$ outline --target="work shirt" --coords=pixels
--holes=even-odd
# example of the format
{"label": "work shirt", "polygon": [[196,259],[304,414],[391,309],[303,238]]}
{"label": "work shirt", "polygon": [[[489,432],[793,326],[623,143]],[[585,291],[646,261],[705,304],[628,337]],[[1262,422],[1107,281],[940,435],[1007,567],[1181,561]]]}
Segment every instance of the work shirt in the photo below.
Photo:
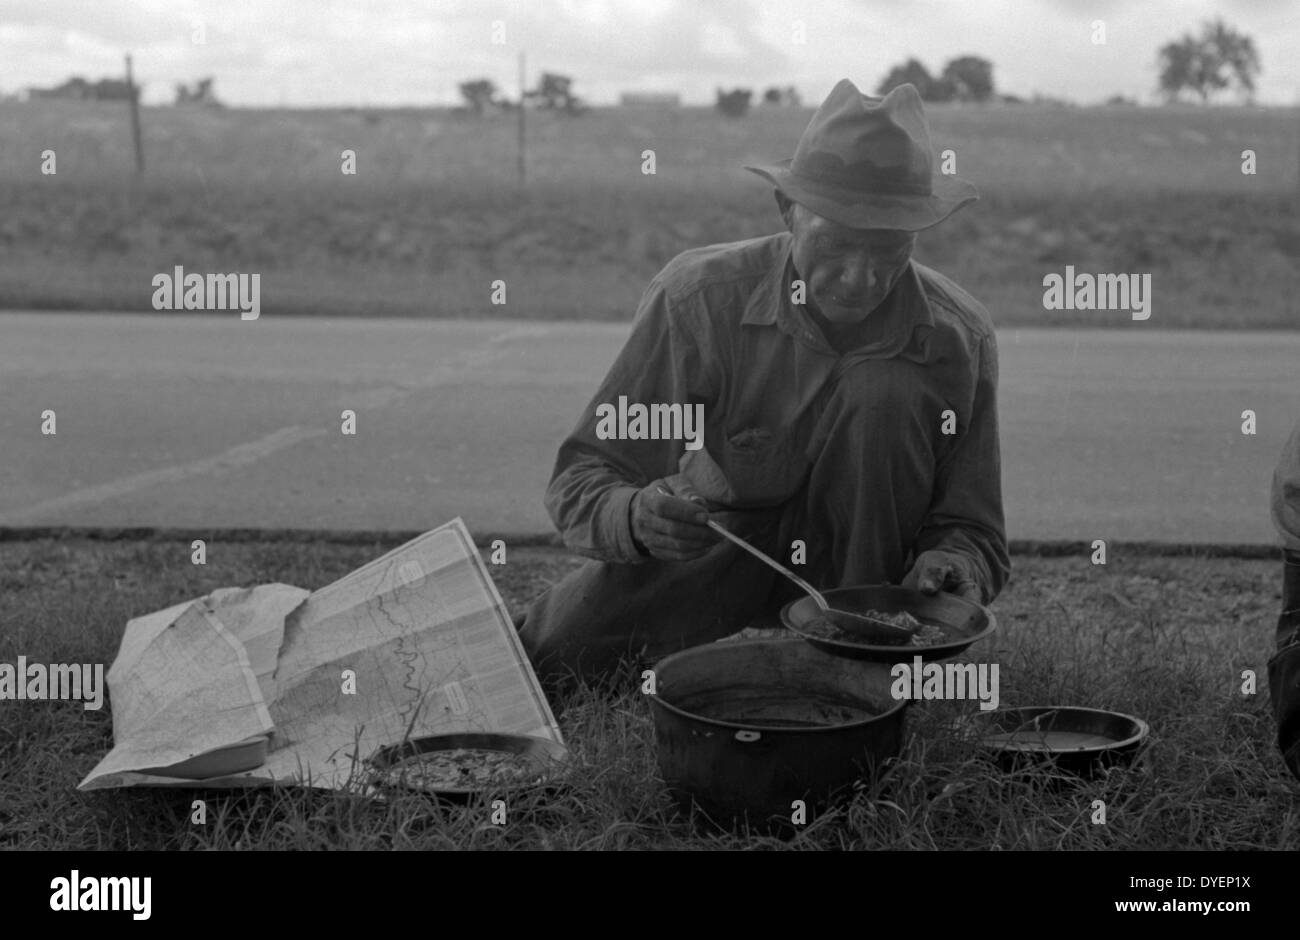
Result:
{"label": "work shirt", "polygon": [[[793,302],[792,236],[783,234],[690,250],[675,258],[649,283],[627,342],[575,428],[560,449],[546,499],[547,509],[570,550],[601,561],[635,564],[645,561],[630,536],[629,505],[638,488],[681,473],[705,495],[712,510],[771,510],[805,499],[816,507],[821,494],[806,490],[836,476],[809,472],[828,444],[817,433],[849,434],[863,442],[834,456],[842,478],[858,473],[853,455],[873,446],[904,449],[896,466],[911,469],[891,480],[843,480],[878,497],[883,486],[908,502],[892,526],[849,516],[851,536],[840,533],[826,543],[837,567],[872,567],[874,559],[891,559],[880,571],[901,579],[900,561],[931,548],[949,549],[968,558],[987,601],[998,594],[1009,572],[1002,508],[996,398],[997,350],[990,317],[974,299],[938,273],[912,260],[888,297],[851,335],[854,347],[842,354],[830,344],[805,306]],[[692,452],[682,440],[602,440],[597,434],[597,405],[616,405],[622,395],[630,403],[704,405],[704,447]],[[836,383],[873,396],[848,423],[818,420]],[[869,583],[859,572],[839,570],[835,580],[845,584]],[[845,522],[837,506],[824,506],[825,525]],[[842,496],[844,512],[863,512],[864,501]],[[856,385],[845,380],[853,369],[871,378]]]}

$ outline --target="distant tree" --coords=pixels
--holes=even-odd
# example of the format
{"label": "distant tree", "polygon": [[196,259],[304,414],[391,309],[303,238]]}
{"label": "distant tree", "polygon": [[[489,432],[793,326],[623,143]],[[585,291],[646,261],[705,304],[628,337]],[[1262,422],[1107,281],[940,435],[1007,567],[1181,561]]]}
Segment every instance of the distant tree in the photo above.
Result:
{"label": "distant tree", "polygon": [[129,84],[123,79],[114,79],[106,78],[95,82],[91,89],[91,97],[100,101],[138,100],[140,89],[138,85]]}
{"label": "distant tree", "polygon": [[139,99],[141,88],[140,83],[128,84],[124,79],[106,78],[95,82],[91,82],[79,76],[74,76],[57,87],[45,89],[33,88],[29,89],[29,96],[35,100],[60,99],[113,101]]}
{"label": "distant tree", "polygon": [[1114,94],[1106,100],[1105,104],[1109,106],[1136,106],[1138,102],[1121,94]]}
{"label": "distant tree", "polygon": [[730,117],[741,117],[748,113],[753,93],[751,89],[737,88],[725,93],[720,87],[716,91],[716,108],[724,114]]}
{"label": "distant tree", "polygon": [[92,98],[94,85],[86,79],[80,76],[74,76],[52,90],[55,96],[79,100]]}
{"label": "distant tree", "polygon": [[922,99],[928,101],[950,100],[951,96],[951,86],[947,86],[935,79],[920,61],[911,57],[906,63],[894,67],[878,85],[876,93],[881,96],[886,95],[898,86],[909,83],[915,86]]}
{"label": "distant tree", "polygon": [[763,95],[764,104],[777,106],[792,107],[799,107],[801,103],[801,98],[795,86],[791,85],[786,87],[771,86],[766,89]]}
{"label": "distant tree", "polygon": [[489,107],[498,106],[497,95],[497,89],[494,82],[489,79],[479,79],[459,84],[459,90],[469,109],[476,115],[482,115]]}
{"label": "distant tree", "polygon": [[1195,80],[1192,75],[1200,69],[1196,61],[1199,55],[1195,39],[1189,35],[1185,35],[1180,41],[1168,43],[1159,50],[1158,61],[1160,90],[1168,101],[1176,100],[1184,88],[1194,87]]}
{"label": "distant tree", "polygon": [[1258,52],[1252,39],[1231,28],[1220,19],[1203,22],[1199,38],[1186,33],[1181,39],[1167,44],[1158,51],[1159,89],[1169,101],[1176,100],[1185,89],[1199,96],[1202,104],[1207,103],[1210,95],[1235,85],[1249,97],[1254,93],[1256,79],[1261,69]]}
{"label": "distant tree", "polygon": [[980,102],[989,100],[994,94],[993,67],[989,60],[976,56],[968,55],[952,59],[944,68],[939,83],[946,86],[943,91],[951,90],[950,97],[960,101],[971,101]]}
{"label": "distant tree", "polygon": [[217,100],[213,87],[214,80],[211,76],[196,81],[192,89],[184,83],[176,83],[176,90],[175,105],[179,106],[198,105],[219,108],[224,106]]}
{"label": "distant tree", "polygon": [[541,108],[569,114],[577,114],[586,110],[581,101],[572,91],[573,78],[559,74],[543,72],[537,89],[525,92],[525,98],[536,100]]}

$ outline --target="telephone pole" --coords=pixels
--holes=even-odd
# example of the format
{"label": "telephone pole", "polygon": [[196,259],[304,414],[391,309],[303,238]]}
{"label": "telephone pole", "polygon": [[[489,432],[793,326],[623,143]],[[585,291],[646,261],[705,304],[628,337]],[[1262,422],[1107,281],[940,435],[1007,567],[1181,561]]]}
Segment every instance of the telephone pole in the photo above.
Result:
{"label": "telephone pole", "polygon": [[139,92],[134,83],[132,68],[132,59],[130,55],[126,55],[125,59],[126,67],[126,78],[130,103],[133,140],[136,168],[137,174],[144,174],[144,165],[138,107]]}
{"label": "telephone pole", "polygon": [[525,53],[521,50],[519,54],[519,97],[518,120],[518,176],[520,188],[526,186],[526,109],[525,104],[526,98]]}

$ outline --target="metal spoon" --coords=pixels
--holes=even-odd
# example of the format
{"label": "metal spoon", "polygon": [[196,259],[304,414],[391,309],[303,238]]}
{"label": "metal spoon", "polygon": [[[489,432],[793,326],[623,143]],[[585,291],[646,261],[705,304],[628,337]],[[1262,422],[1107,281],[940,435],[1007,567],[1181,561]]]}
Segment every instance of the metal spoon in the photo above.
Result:
{"label": "metal spoon", "polygon": [[711,519],[707,523],[711,528],[787,577],[809,594],[828,618],[834,620],[847,620],[860,624],[870,625],[868,632],[881,642],[896,645],[910,643],[913,631],[882,620],[857,613],[830,607],[825,597],[809,583],[743,539],[735,535]]}

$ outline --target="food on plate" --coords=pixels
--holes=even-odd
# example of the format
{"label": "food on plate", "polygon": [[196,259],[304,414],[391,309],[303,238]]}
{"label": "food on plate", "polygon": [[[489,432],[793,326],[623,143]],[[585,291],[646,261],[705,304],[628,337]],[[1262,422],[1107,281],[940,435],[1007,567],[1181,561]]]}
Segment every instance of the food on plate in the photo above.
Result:
{"label": "food on plate", "polygon": [[482,748],[457,748],[418,754],[404,760],[387,769],[382,776],[386,783],[428,790],[466,790],[492,785],[510,784],[515,785],[539,782],[546,774],[529,756]]}
{"label": "food on plate", "polygon": [[928,624],[921,624],[913,634],[910,641],[913,646],[930,646],[937,645],[945,641],[946,637],[942,629],[936,625]]}
{"label": "food on plate", "polygon": [[[922,622],[907,612],[888,613],[874,610],[861,611],[863,616],[888,623],[911,632],[910,642],[911,646],[924,647],[936,645],[946,640],[944,632],[940,627]],[[850,643],[862,643],[862,637],[858,634],[842,628],[823,615],[819,615],[804,622],[802,626],[803,631],[818,638]]]}

